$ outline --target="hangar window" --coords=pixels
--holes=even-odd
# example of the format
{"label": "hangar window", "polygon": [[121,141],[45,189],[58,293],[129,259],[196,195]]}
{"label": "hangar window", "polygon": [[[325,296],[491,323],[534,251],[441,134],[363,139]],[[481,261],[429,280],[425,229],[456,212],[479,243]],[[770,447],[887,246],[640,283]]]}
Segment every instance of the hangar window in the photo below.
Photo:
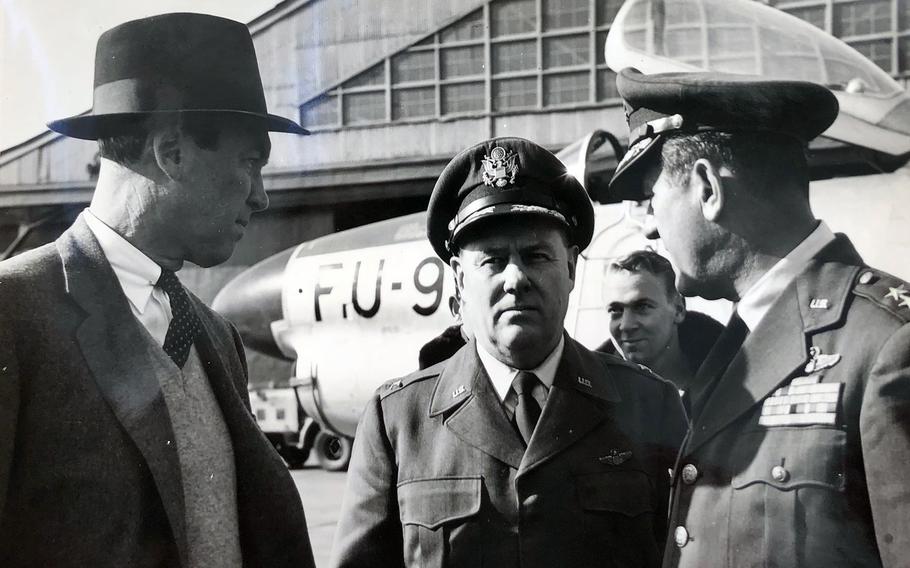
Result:
{"label": "hangar window", "polygon": [[532,108],[538,106],[537,95],[537,76],[525,78],[507,79],[494,81],[493,86],[493,111],[500,111],[521,108]]}
{"label": "hangar window", "polygon": [[590,60],[591,47],[589,33],[568,36],[546,37],[543,41],[544,68],[548,69],[560,67],[567,67],[583,65],[587,64]]}
{"label": "hangar window", "polygon": [[433,80],[436,78],[435,59],[435,53],[432,51],[416,51],[402,53],[392,59],[392,79],[396,83]]}
{"label": "hangar window", "polygon": [[619,94],[616,85],[616,73],[609,69],[599,69],[597,72],[597,101],[601,102],[613,99],[619,99]]}
{"label": "hangar window", "polygon": [[493,37],[536,32],[537,28],[537,9],[536,0],[498,0],[490,4],[491,16],[491,29]]}
{"label": "hangar window", "polygon": [[856,42],[854,41],[848,42],[852,47],[861,53],[887,72],[891,73],[893,64],[892,51],[892,39],[877,40],[862,42]]}
{"label": "hangar window", "polygon": [[789,8],[784,10],[794,16],[814,25],[819,28],[825,30],[826,28],[826,18],[827,8],[824,6],[811,6],[807,7],[799,7]]}
{"label": "hangar window", "polygon": [[481,39],[484,37],[484,19],[482,10],[477,10],[458,22],[442,30],[440,34],[440,43],[448,43]]}
{"label": "hangar window", "polygon": [[622,6],[623,0],[596,0],[596,26],[610,25],[614,19],[620,8]]}
{"label": "hangar window", "polygon": [[340,118],[338,110],[338,101],[337,96],[330,95],[326,95],[313,100],[303,105],[301,112],[302,116],[301,121],[305,127],[319,127],[334,126],[340,124]]}
{"label": "hangar window", "polygon": [[591,73],[583,72],[581,73],[571,73],[553,74],[545,76],[543,81],[544,93],[544,103],[547,107],[589,102],[591,95]]}
{"label": "hangar window", "polygon": [[590,13],[589,0],[543,0],[543,10],[542,10],[544,29],[548,31],[558,29],[584,27],[588,26],[590,18]]}
{"label": "hangar window", "polygon": [[376,122],[386,119],[386,100],[384,92],[365,92],[363,93],[345,93],[343,97],[343,119],[345,124],[358,124]]}
{"label": "hangar window", "polygon": [[864,35],[891,31],[892,21],[891,14],[892,0],[863,0],[863,1],[834,5],[834,33],[839,37]]}
{"label": "hangar window", "polygon": [[534,70],[537,66],[537,44],[536,40],[530,40],[528,41],[519,41],[494,44],[492,47],[493,73],[496,74],[519,71]]}
{"label": "hangar window", "polygon": [[444,48],[440,51],[441,65],[441,78],[446,79],[457,77],[474,76],[482,76],[484,73],[485,62],[483,45],[473,45],[469,46]]}
{"label": "hangar window", "polygon": [[486,105],[485,86],[483,82],[472,82],[474,83],[447,84],[442,87],[442,115],[470,112],[485,111]]}
{"label": "hangar window", "polygon": [[423,87],[419,88],[397,89],[392,92],[392,108],[393,120],[432,116],[436,116],[436,91],[435,87]]}

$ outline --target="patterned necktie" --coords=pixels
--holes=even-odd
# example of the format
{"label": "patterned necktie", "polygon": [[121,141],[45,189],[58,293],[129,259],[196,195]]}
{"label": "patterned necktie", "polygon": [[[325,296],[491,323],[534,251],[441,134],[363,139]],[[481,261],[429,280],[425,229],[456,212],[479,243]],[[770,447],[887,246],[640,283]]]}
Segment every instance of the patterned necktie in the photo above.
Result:
{"label": "patterned necktie", "polygon": [[511,386],[517,397],[513,420],[526,445],[528,444],[541,413],[541,406],[533,396],[533,389],[542,383],[534,373],[520,370],[513,380]]}
{"label": "patterned necktie", "polygon": [[164,351],[174,362],[178,367],[182,368],[186,361],[191,347],[200,329],[200,323],[196,314],[191,305],[187,294],[174,272],[162,268],[161,276],[155,285],[168,294],[172,315],[163,346]]}

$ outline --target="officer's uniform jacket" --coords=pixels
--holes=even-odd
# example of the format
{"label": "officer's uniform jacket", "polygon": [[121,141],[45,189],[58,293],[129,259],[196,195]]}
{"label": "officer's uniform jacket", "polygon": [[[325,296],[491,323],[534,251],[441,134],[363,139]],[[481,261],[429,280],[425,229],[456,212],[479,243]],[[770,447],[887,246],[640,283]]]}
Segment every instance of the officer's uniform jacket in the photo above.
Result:
{"label": "officer's uniform jacket", "polygon": [[849,241],[841,235],[819,253],[773,305],[726,368],[724,354],[713,350],[699,371],[697,384],[708,385],[693,393],[693,421],[675,470],[673,503],[664,566],[736,568],[755,566],[809,567],[908,566],[910,558],[910,410],[910,286],[889,275],[865,267]]}
{"label": "officer's uniform jacket", "polygon": [[467,567],[658,566],[665,536],[669,480],[668,471],[687,428],[677,391],[668,383],[634,365],[610,356],[592,353],[567,337],[564,352],[543,411],[527,449],[508,419],[471,342],[449,360],[382,387],[366,409],[358,427],[333,557],[335,566],[463,566]]}

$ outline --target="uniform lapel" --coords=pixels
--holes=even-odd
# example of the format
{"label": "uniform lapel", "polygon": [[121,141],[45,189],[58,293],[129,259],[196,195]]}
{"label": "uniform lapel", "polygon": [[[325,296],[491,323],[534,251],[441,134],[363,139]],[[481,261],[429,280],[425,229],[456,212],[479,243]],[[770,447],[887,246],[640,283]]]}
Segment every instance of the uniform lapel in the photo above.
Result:
{"label": "uniform lapel", "polygon": [[76,333],[76,338],[97,386],[118,419],[145,459],[167,512],[181,557],[186,558],[185,512],[181,475],[173,430],[160,386],[164,376],[179,374],[179,370],[151,339],[135,318],[112,270],[94,236],[81,217],[56,242],[63,263],[68,294],[87,314]]}
{"label": "uniform lapel", "polygon": [[507,419],[498,397],[477,354],[476,346],[473,341],[458,352],[446,365],[438,380],[431,403],[430,417],[452,412],[445,421],[445,426],[466,443],[517,469],[521,463],[524,449],[522,440]]}
{"label": "uniform lapel", "polygon": [[603,401],[618,402],[620,397],[604,367],[596,358],[579,350],[574,341],[566,337],[564,353],[541,415],[522,460],[519,476],[537,467],[574,444],[605,419],[608,414],[608,405]]}

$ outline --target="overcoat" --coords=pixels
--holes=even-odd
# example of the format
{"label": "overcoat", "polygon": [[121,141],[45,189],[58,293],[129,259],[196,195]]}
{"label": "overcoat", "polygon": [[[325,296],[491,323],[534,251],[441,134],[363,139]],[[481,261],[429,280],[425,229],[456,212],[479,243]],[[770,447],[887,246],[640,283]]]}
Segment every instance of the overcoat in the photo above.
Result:
{"label": "overcoat", "polygon": [[678,393],[671,384],[634,365],[608,355],[594,354],[566,336],[565,349],[543,411],[527,448],[509,421],[477,354],[476,345],[472,340],[449,360],[382,387],[366,408],[357,431],[333,557],[335,566],[432,567],[438,566],[550,568],[556,566],[657,567],[665,538],[670,468],[687,427]]}
{"label": "overcoat", "polygon": [[699,370],[697,383],[706,387],[693,395],[692,427],[676,468],[669,540],[664,561],[666,567],[825,567],[908,566],[910,555],[910,383],[910,286],[894,277],[865,266],[849,241],[840,235],[820,252],[776,301],[731,360],[715,348]]}
{"label": "overcoat", "polygon": [[[172,424],[160,387],[165,376],[181,373],[132,314],[128,302],[96,239],[81,217],[57,241],[0,263],[0,566],[104,567],[179,566],[185,564],[187,541],[181,475]],[[229,432],[235,459],[239,536],[245,567],[313,566],[300,497],[283,462],[259,430],[249,410],[246,364],[239,334],[229,324],[190,293],[190,301],[203,325],[196,346]]]}

